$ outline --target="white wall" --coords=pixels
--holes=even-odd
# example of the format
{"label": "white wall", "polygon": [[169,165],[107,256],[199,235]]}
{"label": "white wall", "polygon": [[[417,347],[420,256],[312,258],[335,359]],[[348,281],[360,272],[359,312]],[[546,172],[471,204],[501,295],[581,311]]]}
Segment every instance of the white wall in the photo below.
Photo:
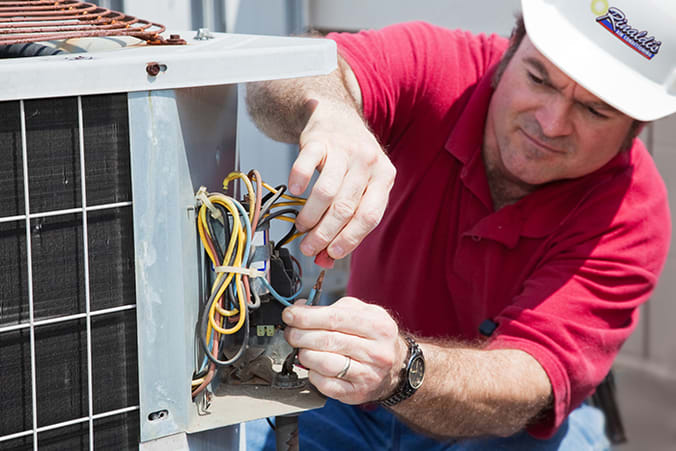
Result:
{"label": "white wall", "polygon": [[366,28],[378,28],[397,22],[416,20],[422,20],[445,27],[466,29],[475,32],[496,33],[508,35],[512,28],[514,13],[520,10],[520,0],[480,0],[476,1],[460,0],[426,0],[422,1],[400,0],[309,0],[309,11],[310,23],[314,28],[337,30],[356,30]]}
{"label": "white wall", "polygon": [[150,21],[162,24],[166,26],[168,30],[190,30],[193,28],[192,23],[192,17],[191,4],[190,0],[124,0],[124,12],[131,15]]}

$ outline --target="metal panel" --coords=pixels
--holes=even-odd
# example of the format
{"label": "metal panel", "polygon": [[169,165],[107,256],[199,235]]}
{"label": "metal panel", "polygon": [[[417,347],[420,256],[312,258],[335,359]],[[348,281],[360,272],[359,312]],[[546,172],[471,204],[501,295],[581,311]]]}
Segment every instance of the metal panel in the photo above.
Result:
{"label": "metal panel", "polygon": [[[185,431],[188,426],[192,404],[190,398],[190,386],[193,361],[194,326],[196,322],[198,283],[197,248],[194,218],[194,189],[187,155],[191,143],[186,142],[179,116],[176,93],[172,91],[155,91],[129,94],[130,128],[132,147],[132,183],[134,202],[134,224],[136,257],[139,334],[141,441]],[[225,102],[227,98],[219,93],[214,93],[214,102]],[[200,145],[205,152],[215,149]],[[234,167],[233,153],[229,166]],[[213,129],[212,136],[219,130]]]}
{"label": "metal panel", "polygon": [[[140,46],[83,55],[61,55],[0,60],[0,78],[4,81],[0,93],[0,100],[27,99],[76,95],[155,90],[218,85],[268,79],[309,76],[330,72],[336,67],[336,47],[333,41],[302,38],[277,37],[215,33],[212,40],[193,40],[195,32],[183,32],[182,36],[189,42],[187,46]],[[156,63],[161,71],[155,76],[150,75],[146,69],[149,63]]]}

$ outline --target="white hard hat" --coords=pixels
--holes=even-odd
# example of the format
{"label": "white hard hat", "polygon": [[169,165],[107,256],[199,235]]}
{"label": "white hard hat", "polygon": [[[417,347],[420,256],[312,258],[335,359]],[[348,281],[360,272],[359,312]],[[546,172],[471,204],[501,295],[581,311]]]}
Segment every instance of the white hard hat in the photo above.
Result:
{"label": "white hard hat", "polygon": [[676,0],[522,0],[522,10],[527,33],[534,46],[548,59],[571,78],[605,102],[631,117],[643,121],[652,121],[676,112]]}

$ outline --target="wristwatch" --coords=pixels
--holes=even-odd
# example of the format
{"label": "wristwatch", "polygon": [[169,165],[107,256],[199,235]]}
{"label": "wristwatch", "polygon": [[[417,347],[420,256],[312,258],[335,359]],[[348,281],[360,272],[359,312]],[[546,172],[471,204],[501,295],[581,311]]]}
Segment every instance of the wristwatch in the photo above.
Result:
{"label": "wristwatch", "polygon": [[421,386],[423,382],[425,369],[425,363],[422,350],[418,344],[408,335],[403,335],[408,345],[408,352],[404,367],[401,371],[400,382],[392,395],[380,402],[383,406],[391,407],[412,396]]}

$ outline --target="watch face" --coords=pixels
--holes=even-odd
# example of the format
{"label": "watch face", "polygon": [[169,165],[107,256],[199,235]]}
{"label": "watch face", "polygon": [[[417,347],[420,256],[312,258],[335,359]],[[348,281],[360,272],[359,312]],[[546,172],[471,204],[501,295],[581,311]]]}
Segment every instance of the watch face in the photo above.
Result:
{"label": "watch face", "polygon": [[424,376],[424,359],[420,356],[415,358],[411,364],[408,371],[408,380],[413,389],[418,389],[422,385]]}

